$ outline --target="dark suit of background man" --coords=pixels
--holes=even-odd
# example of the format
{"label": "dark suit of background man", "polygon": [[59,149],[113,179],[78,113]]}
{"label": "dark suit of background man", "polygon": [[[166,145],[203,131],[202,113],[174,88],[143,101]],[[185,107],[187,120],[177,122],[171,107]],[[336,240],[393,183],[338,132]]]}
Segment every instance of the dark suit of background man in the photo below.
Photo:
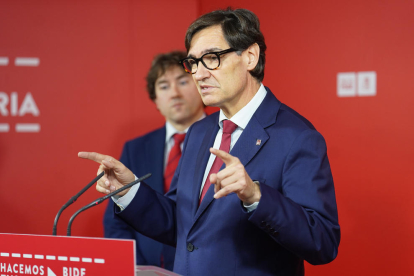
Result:
{"label": "dark suit of background man", "polygon": [[[180,66],[179,61],[185,57],[187,53],[176,51],[171,53],[161,54],[155,57],[147,76],[147,91],[150,97],[166,120],[166,124],[162,127],[142,136],[127,142],[124,146],[120,161],[136,175],[141,176],[150,172],[152,176],[146,183],[159,193],[167,192],[179,157],[174,152],[175,141],[174,134],[185,133],[190,125],[204,116],[202,100],[191,77]],[[169,270],[173,269],[175,248],[161,243],[140,234],[118,217],[113,215],[114,202],[110,200],[104,216],[104,235],[108,238],[136,239],[136,265],[154,265],[164,267]],[[177,160],[168,163],[168,159],[171,152]],[[178,147],[182,146],[183,141],[179,141]],[[167,166],[171,170],[167,172]]]}
{"label": "dark suit of background man", "polygon": [[[181,61],[187,71],[191,73],[205,105],[220,107],[220,111],[192,125],[187,133],[182,156],[171,185],[171,191],[165,196],[156,192],[143,182],[139,187],[132,188],[118,201],[114,212],[143,234],[176,247],[174,271],[183,275],[304,275],[304,261],[317,265],[331,262],[337,255],[340,236],[334,187],[324,139],[306,119],[277,99],[269,89],[263,86],[266,47],[257,17],[249,10],[218,10],[204,15],[191,24],[186,33],[187,58]],[[78,156],[93,160],[101,164],[99,171],[113,172],[113,176],[98,181],[96,190],[105,193],[108,187],[118,188],[134,180],[134,175],[118,161],[108,156],[81,152]]]}

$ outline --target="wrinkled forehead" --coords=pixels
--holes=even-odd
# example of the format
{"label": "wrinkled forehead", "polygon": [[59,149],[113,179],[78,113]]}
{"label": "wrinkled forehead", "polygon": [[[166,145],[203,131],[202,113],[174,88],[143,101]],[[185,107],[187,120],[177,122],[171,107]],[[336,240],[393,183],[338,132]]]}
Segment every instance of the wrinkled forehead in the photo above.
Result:
{"label": "wrinkled forehead", "polygon": [[221,26],[220,25],[216,25],[201,30],[194,35],[191,41],[191,45],[188,52],[188,56],[195,57],[199,57],[204,54],[208,52],[216,51],[220,51],[229,48],[228,44],[224,37]]}

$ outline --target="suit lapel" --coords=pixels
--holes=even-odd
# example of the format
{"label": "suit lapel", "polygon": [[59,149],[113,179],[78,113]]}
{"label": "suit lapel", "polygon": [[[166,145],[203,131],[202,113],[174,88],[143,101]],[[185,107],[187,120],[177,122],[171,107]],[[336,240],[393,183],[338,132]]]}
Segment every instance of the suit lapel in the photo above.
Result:
{"label": "suit lapel", "polygon": [[230,152],[231,155],[239,158],[240,162],[246,167],[249,162],[264,145],[269,138],[267,133],[259,123],[256,117],[253,116],[241,135],[231,151]]}
{"label": "suit lapel", "polygon": [[269,136],[265,129],[276,122],[277,114],[281,105],[281,104],[267,87],[267,94],[258,108],[252,117],[241,135],[231,151],[230,154],[239,158],[239,159],[245,168],[250,161],[266,143],[269,138]]}
{"label": "suit lapel", "polygon": [[[265,129],[274,124],[281,104],[267,87],[267,95],[254,114],[236,143],[230,152],[234,156],[238,157],[243,165],[246,166],[266,143],[269,138],[269,136]],[[206,134],[200,150],[198,159],[202,156],[204,162],[197,163],[196,169],[197,171],[198,189],[194,190],[193,201],[193,212],[195,207],[196,213],[195,211],[194,223],[199,218],[206,208],[210,206],[214,198],[214,185],[210,186],[201,203],[197,210],[200,188],[200,183],[201,183],[210,153],[208,149],[213,145],[218,129],[218,114],[217,116],[214,131],[212,129],[206,132]],[[220,170],[224,169],[225,165],[224,163]]]}
{"label": "suit lapel", "polygon": [[[267,133],[258,123],[256,118],[253,116],[249,123],[230,152],[231,155],[238,157],[242,164],[246,166],[249,162],[266,142],[269,138]],[[195,221],[202,213],[210,204],[214,199],[214,185],[211,185],[208,190],[203,199],[196,213]],[[257,138],[261,140],[261,144],[256,145]],[[220,169],[221,170],[225,168],[225,164],[224,163]]]}
{"label": "suit lapel", "polygon": [[213,146],[217,133],[219,129],[218,122],[218,117],[219,119],[218,113],[212,114],[212,122],[210,126],[211,127],[207,127],[197,156],[194,177],[194,183],[195,183],[193,191],[192,214],[198,216],[199,205],[199,199],[202,182],[205,171],[210,154],[209,148]]}

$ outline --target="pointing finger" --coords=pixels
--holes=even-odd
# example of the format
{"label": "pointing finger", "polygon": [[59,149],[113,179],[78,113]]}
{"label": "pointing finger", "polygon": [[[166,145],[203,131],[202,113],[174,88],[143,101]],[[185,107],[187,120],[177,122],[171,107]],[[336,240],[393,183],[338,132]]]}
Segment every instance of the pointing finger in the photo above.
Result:
{"label": "pointing finger", "polygon": [[79,152],[78,155],[78,157],[85,159],[88,159],[94,161],[98,163],[102,163],[102,161],[108,157],[110,157],[109,156],[101,154],[94,152]]}
{"label": "pointing finger", "polygon": [[121,163],[117,161],[117,160],[110,156],[94,152],[79,152],[77,156],[84,159],[88,159],[96,162],[102,165],[99,172],[101,172],[103,168],[104,169],[113,169],[117,171],[123,167],[118,165],[122,164]]}
{"label": "pointing finger", "polygon": [[210,148],[210,152],[218,157],[228,166],[232,164],[237,162],[238,160],[238,158],[233,156],[230,154],[224,151],[212,148]]}

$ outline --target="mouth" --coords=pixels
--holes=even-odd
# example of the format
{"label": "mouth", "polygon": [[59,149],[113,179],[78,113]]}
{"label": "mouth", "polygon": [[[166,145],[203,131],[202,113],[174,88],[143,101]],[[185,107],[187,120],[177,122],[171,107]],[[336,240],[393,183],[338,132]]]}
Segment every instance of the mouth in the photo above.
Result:
{"label": "mouth", "polygon": [[170,107],[175,108],[179,108],[184,105],[182,104],[184,103],[179,102],[177,103],[175,103]]}
{"label": "mouth", "polygon": [[200,85],[200,90],[202,94],[208,93],[212,91],[215,87],[214,86],[206,85]]}

